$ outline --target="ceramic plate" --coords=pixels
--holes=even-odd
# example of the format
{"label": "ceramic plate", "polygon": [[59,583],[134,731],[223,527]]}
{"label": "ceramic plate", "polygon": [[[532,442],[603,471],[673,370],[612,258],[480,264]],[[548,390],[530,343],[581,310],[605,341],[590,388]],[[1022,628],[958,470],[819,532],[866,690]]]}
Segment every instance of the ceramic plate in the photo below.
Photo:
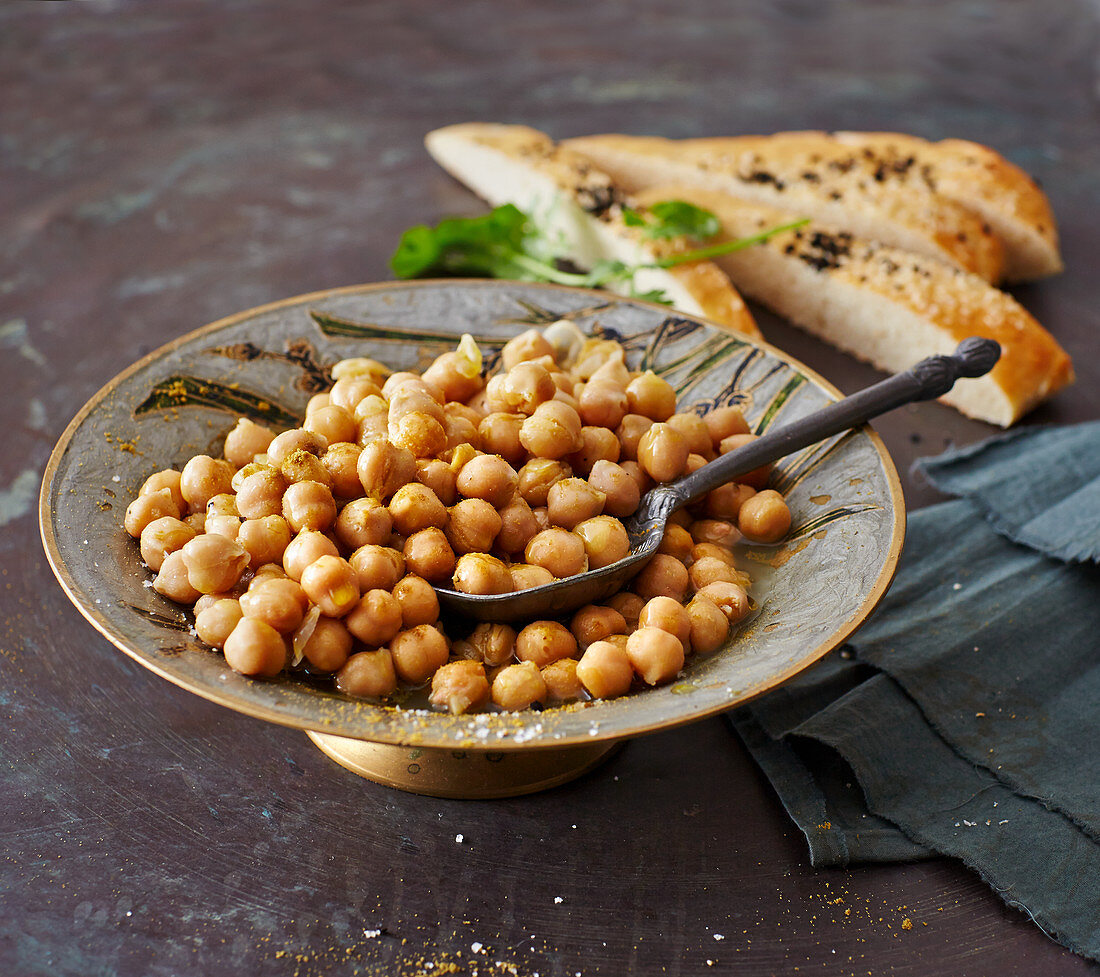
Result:
{"label": "ceramic plate", "polygon": [[776,350],[651,303],[558,286],[492,281],[429,281],[356,286],[293,298],[223,319],[169,344],[127,369],[96,394],[66,429],[47,466],[40,502],[40,519],[45,548],[56,574],[80,612],[115,645],[155,673],[203,697],[268,721],[381,743],[502,749],[576,744],[640,734],[714,714],[774,687],[839,645],[868,616],[892,579],[904,534],[903,500],[895,468],[876,433],[865,427],[789,457],[777,465],[772,484],[786,496],[794,516],[791,537],[779,547],[745,547],[744,564],[756,578],[760,609],[722,650],[691,662],[673,684],[608,701],[513,714],[453,716],[367,704],[291,677],[262,682],[238,675],[193,635],[189,615],[154,592],[135,543],[120,527],[126,506],[148,474],[201,453],[218,454],[225,434],[241,413],[274,427],[294,426],[310,396],[328,384],[327,369],[340,358],[368,355],[398,369],[420,370],[466,332],[473,333],[488,356],[522,329],[570,316],[584,331],[620,339],[634,368],[653,368],[676,387],[682,408],[739,404],[757,433],[810,412],[837,398],[837,391],[810,370]]}

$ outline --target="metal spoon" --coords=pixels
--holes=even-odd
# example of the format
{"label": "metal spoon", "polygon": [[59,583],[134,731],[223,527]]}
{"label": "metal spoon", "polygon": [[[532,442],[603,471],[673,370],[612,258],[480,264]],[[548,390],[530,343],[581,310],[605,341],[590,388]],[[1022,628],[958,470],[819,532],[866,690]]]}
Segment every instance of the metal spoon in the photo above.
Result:
{"label": "metal spoon", "polygon": [[953,355],[939,355],[924,359],[909,370],[886,379],[807,416],[770,431],[751,442],[724,455],[678,481],[657,486],[643,497],[637,511],[624,523],[632,546],[629,555],[616,563],[535,588],[503,595],[471,595],[440,587],[435,588],[442,608],[452,613],[484,621],[531,620],[561,616],[586,604],[596,603],[622,590],[658,550],[669,515],[744,473],[865,422],[885,412],[914,401],[933,399],[947,393],[959,377],[978,378],[991,370],[1000,356],[1000,347],[994,340],[972,337],[962,341]]}

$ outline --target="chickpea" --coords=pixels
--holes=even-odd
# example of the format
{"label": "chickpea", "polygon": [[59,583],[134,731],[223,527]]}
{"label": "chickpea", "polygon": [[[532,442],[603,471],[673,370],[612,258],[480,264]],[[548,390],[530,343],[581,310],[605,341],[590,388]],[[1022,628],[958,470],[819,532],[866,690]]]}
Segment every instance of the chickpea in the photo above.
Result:
{"label": "chickpea", "polygon": [[[505,410],[530,416],[540,404],[552,400],[558,389],[546,367],[537,362],[525,361],[511,368],[503,377],[502,391]],[[490,405],[494,400],[490,394]]]}
{"label": "chickpea", "polygon": [[246,519],[256,519],[272,515],[282,515],[282,499],[288,483],[279,470],[264,466],[257,466],[257,468],[240,481],[237,490],[237,506],[239,514]]}
{"label": "chickpea", "polygon": [[717,559],[725,563],[732,568],[736,568],[735,558],[731,550],[723,545],[707,542],[694,544],[691,553],[693,563],[708,557]]}
{"label": "chickpea", "polygon": [[379,589],[390,592],[405,573],[406,566],[403,552],[389,547],[369,544],[359,548],[352,553],[349,559],[350,564],[357,574],[361,593]]}
{"label": "chickpea", "polygon": [[169,516],[163,516],[148,523],[140,533],[140,551],[142,559],[152,570],[159,571],[166,557],[181,548],[197,535],[193,529],[179,519]]}
{"label": "chickpea", "polygon": [[205,513],[193,513],[183,517],[182,521],[192,529],[197,534],[201,534],[205,532],[206,518]]}
{"label": "chickpea", "polygon": [[477,659],[492,667],[498,667],[511,661],[515,655],[517,632],[507,624],[483,622],[476,627],[467,640]]}
{"label": "chickpea", "polygon": [[482,449],[490,454],[499,455],[512,466],[521,465],[528,454],[520,441],[520,430],[525,419],[523,415],[500,412],[493,412],[481,419],[478,425],[477,432]]}
{"label": "chickpea", "polygon": [[531,507],[547,506],[550,487],[573,474],[571,468],[565,461],[540,458],[536,458],[527,462],[518,472],[517,491]]}
{"label": "chickpea", "polygon": [[723,440],[734,435],[750,434],[750,429],[740,408],[731,406],[711,409],[703,417],[713,448],[718,448]]}
{"label": "chickpea", "polygon": [[[738,482],[758,490],[762,490],[767,486],[773,465],[769,463],[737,476]],[[757,436],[752,434],[736,434],[723,439],[718,447],[721,454],[726,454],[756,440]]]}
{"label": "chickpea", "polygon": [[305,412],[306,418],[314,411],[324,406],[328,406],[332,402],[330,392],[323,392],[311,396],[306,405]]}
{"label": "chickpea", "polygon": [[428,528],[412,535],[406,540],[403,550],[408,570],[432,583],[443,584],[450,581],[456,564],[455,554],[443,530]]}
{"label": "chickpea", "polygon": [[585,649],[594,642],[607,639],[610,635],[627,633],[626,621],[620,612],[609,606],[586,605],[575,612],[570,624],[570,629],[580,649]]}
{"label": "chickpea", "polygon": [[224,536],[209,533],[194,537],[180,549],[187,572],[189,583],[201,593],[216,593],[227,591],[237,584],[249,561],[248,553],[239,543]]}
{"label": "chickpea", "polygon": [[147,525],[154,521],[163,517],[170,517],[178,520],[181,514],[180,508],[177,506],[170,488],[166,487],[137,497],[127,507],[124,519],[124,528],[131,537],[139,538]]}
{"label": "chickpea", "polygon": [[620,455],[621,446],[613,431],[600,427],[586,426],[581,429],[582,447],[566,457],[574,470],[585,475],[589,474],[595,464],[600,461],[617,462]]}
{"label": "chickpea", "polygon": [[381,410],[369,409],[376,405],[372,405],[364,409],[365,400],[356,410],[358,421],[356,443],[362,447],[373,441],[387,438],[389,427],[385,402],[381,401]]}
{"label": "chickpea", "polygon": [[357,466],[361,448],[356,444],[349,442],[337,442],[329,445],[320,460],[328,477],[327,481],[336,497],[344,499],[351,499],[361,496],[362,485],[359,479]]}
{"label": "chickpea", "polygon": [[398,392],[404,388],[411,387],[423,392],[428,392],[433,396],[440,396],[439,391],[433,385],[430,389],[420,376],[415,373],[407,371],[399,371],[390,374],[384,381],[382,388],[382,396],[388,400],[393,400]]}
{"label": "chickpea", "polygon": [[242,617],[226,640],[224,646],[224,653],[227,663],[235,670],[246,675],[256,675],[270,678],[282,671],[287,661],[287,651],[284,639],[276,630],[259,620]]}
{"label": "chickpea", "polygon": [[686,440],[681,433],[667,424],[655,423],[643,434],[638,443],[638,461],[644,470],[657,482],[666,482],[674,480],[683,472],[689,454]]}
{"label": "chickpea", "polygon": [[654,423],[651,419],[638,414],[626,414],[617,428],[615,433],[620,442],[621,447],[620,460],[638,461],[638,448],[641,438]]}
{"label": "chickpea", "polygon": [[448,507],[454,505],[457,500],[457,474],[450,465],[440,459],[418,459],[416,463],[416,480],[431,489],[442,503]]}
{"label": "chickpea", "polygon": [[302,573],[300,584],[307,597],[320,608],[322,614],[332,617],[340,617],[349,612],[359,602],[360,594],[358,574],[346,560],[330,555],[321,557],[308,566]]}
{"label": "chickpea", "polygon": [[202,595],[189,582],[181,550],[177,550],[167,554],[160,566],[152,588],[159,594],[179,604],[193,604]]}
{"label": "chickpea", "polygon": [[617,520],[609,516],[599,516],[586,520],[574,527],[574,531],[583,541],[589,569],[600,569],[624,559],[630,553],[630,542],[625,527]]}
{"label": "chickpea", "polygon": [[382,438],[364,444],[357,465],[357,471],[364,490],[368,496],[384,502],[389,500],[400,487],[414,480],[416,475],[416,462],[411,452]]}
{"label": "chickpea", "polygon": [[755,490],[749,486],[732,482],[721,486],[707,494],[705,502],[705,510],[708,517],[733,522],[737,521],[738,515],[743,504],[755,494]]}
{"label": "chickpea", "polygon": [[530,506],[517,494],[499,513],[502,521],[501,529],[496,538],[495,545],[501,551],[510,555],[523,552],[528,542],[541,530]]}
{"label": "chickpea", "polygon": [[545,567],[554,577],[562,578],[583,572],[589,567],[584,541],[572,532],[558,528],[551,528],[538,533],[528,544],[525,550],[525,559],[527,563]]}
{"label": "chickpea", "polygon": [[608,600],[608,604],[620,613],[624,618],[628,629],[632,630],[636,628],[643,608],[646,602],[643,598],[633,593],[625,591],[615,595]]}
{"label": "chickpea", "polygon": [[450,518],[446,531],[448,540],[456,554],[477,553],[489,552],[502,527],[502,518],[489,502],[478,498],[468,498],[460,501],[449,511]]}
{"label": "chickpea", "polygon": [[328,445],[340,442],[354,441],[358,434],[358,424],[351,411],[346,407],[333,403],[315,410],[307,416],[303,424],[303,429],[323,437]]}
{"label": "chickpea", "polygon": [[538,359],[544,356],[553,356],[553,347],[538,329],[529,329],[507,342],[501,352],[501,361],[504,369],[509,370],[521,362]]}
{"label": "chickpea", "polygon": [[331,527],[336,520],[337,508],[330,489],[324,484],[314,481],[303,481],[289,485],[283,496],[283,515],[293,531],[297,533],[304,529],[318,531],[323,531]]}
{"label": "chickpea", "polygon": [[583,697],[585,693],[584,687],[577,674],[577,660],[570,658],[564,658],[553,662],[540,672],[546,685],[549,698],[560,702],[577,700]]}
{"label": "chickpea", "polygon": [[284,551],[282,561],[283,568],[291,579],[298,581],[306,567],[323,555],[339,556],[339,552],[335,543],[322,533],[314,531],[303,531],[291,540]]}
{"label": "chickpea", "polygon": [[691,562],[691,551],[695,544],[689,532],[681,526],[671,523],[666,526],[658,552],[672,556],[681,562],[686,564]]}
{"label": "chickpea", "polygon": [[298,628],[304,617],[308,602],[302,587],[293,580],[270,578],[253,583],[245,593],[240,596],[239,603],[244,617],[262,621],[282,634],[289,634]]}
{"label": "chickpea", "polygon": [[231,598],[223,598],[195,613],[195,629],[200,640],[214,647],[222,647],[243,615],[239,601]]}
{"label": "chickpea", "polygon": [[399,488],[388,504],[394,530],[407,537],[428,527],[442,528],[447,525],[448,517],[447,509],[431,489],[418,482],[411,482]]}
{"label": "chickpea", "polygon": [[405,416],[411,413],[423,414],[441,424],[445,416],[442,402],[439,397],[438,391],[422,383],[414,383],[410,381],[399,388],[389,399],[387,410],[388,421],[391,426]]}
{"label": "chickpea", "polygon": [[651,371],[647,371],[631,381],[626,388],[629,412],[647,417],[655,421],[662,422],[667,421],[676,411],[676,393],[671,385]]}
{"label": "chickpea", "polygon": [[182,470],[180,489],[183,497],[191,512],[204,510],[207,502],[215,495],[233,491],[231,483],[233,471],[227,462],[204,455],[198,455],[189,460]]}
{"label": "chickpea", "polygon": [[[446,440],[446,449],[452,449],[461,444],[470,444],[475,447],[480,447],[480,437],[478,431],[479,418],[477,424],[464,416],[455,416],[448,412],[443,423]],[[455,405],[462,407],[465,411],[465,405]]]}
{"label": "chickpea", "polygon": [[354,607],[343,619],[345,626],[352,635],[367,645],[377,647],[385,644],[401,631],[403,623],[402,607],[399,601],[387,590],[375,589],[366,592],[356,603]]}
{"label": "chickpea", "polygon": [[657,596],[647,602],[640,613],[638,623],[639,628],[658,628],[676,636],[685,649],[689,646],[690,636],[690,620],[686,611],[679,601],[667,596]]}
{"label": "chickpea", "polygon": [[608,515],[623,518],[631,515],[637,510],[640,499],[638,484],[623,467],[610,460],[601,459],[594,462],[588,476],[588,485],[605,495],[604,511]]}
{"label": "chickpea", "polygon": [[535,702],[541,702],[546,699],[548,692],[545,682],[538,667],[534,662],[530,661],[506,666],[496,673],[491,686],[492,701],[500,708],[507,711],[520,711],[528,708]]}
{"label": "chickpea", "polygon": [[692,474],[707,464],[707,459],[700,455],[693,453],[689,453],[685,462],[684,467],[681,473],[682,478]]}
{"label": "chickpea", "polygon": [[249,588],[259,586],[261,581],[271,579],[290,579],[281,565],[273,563],[262,565],[255,570],[253,574],[252,579],[249,583]]}
{"label": "chickpea", "polygon": [[577,397],[577,410],[584,424],[604,428],[615,429],[621,424],[628,410],[628,397],[622,386],[610,382],[594,380],[585,384]]}
{"label": "chickpea", "polygon": [[548,513],[551,523],[571,530],[580,523],[599,515],[603,510],[605,495],[583,479],[572,477],[557,482],[551,486],[547,498]]}
{"label": "chickpea", "polygon": [[341,511],[333,527],[337,541],[349,552],[368,544],[381,545],[388,541],[393,530],[393,520],[389,509],[376,499],[358,498],[347,503]]}
{"label": "chickpea", "polygon": [[643,681],[652,686],[669,681],[683,668],[685,658],[683,645],[677,637],[667,631],[654,627],[643,627],[630,635],[627,644],[627,654],[635,671]]}
{"label": "chickpea", "polygon": [[731,624],[739,622],[746,616],[749,610],[749,603],[748,596],[744,589],[736,584],[722,581],[715,581],[705,586],[698,591],[696,596],[702,595],[712,600],[723,612]]}
{"label": "chickpea", "polygon": [[388,367],[372,359],[364,357],[353,357],[339,361],[333,367],[330,374],[338,381],[347,377],[366,378],[377,384],[383,384],[393,371]]}
{"label": "chickpea", "polygon": [[738,517],[738,528],[745,537],[756,542],[769,543],[777,542],[787,535],[791,526],[791,513],[784,499],[778,492],[769,489],[762,491],[748,499],[741,507]]}
{"label": "chickpea", "polygon": [[171,469],[167,469],[155,473],[147,478],[139,490],[139,496],[150,494],[166,488],[171,491],[173,500],[181,515],[186,510],[187,504],[183,496],[181,487],[182,479],[182,473]]}
{"label": "chickpea", "polygon": [[551,528],[548,511],[545,507],[534,507],[532,512],[539,530],[541,532],[547,529]]}
{"label": "chickpea", "polygon": [[302,655],[311,668],[319,672],[332,673],[342,668],[347,661],[353,646],[353,637],[341,620],[323,616],[317,619],[313,631],[302,646]]}
{"label": "chickpea", "polygon": [[697,591],[716,581],[722,581],[739,584],[743,575],[727,562],[715,557],[704,557],[692,564],[688,571],[691,585]]}
{"label": "chickpea", "polygon": [[395,667],[390,651],[384,648],[373,651],[365,651],[350,655],[346,662],[336,673],[335,682],[338,689],[345,694],[358,698],[381,698],[392,694],[398,685]]}
{"label": "chickpea", "polygon": [[466,553],[458,558],[453,575],[453,583],[456,590],[470,594],[498,594],[511,592],[512,588],[511,574],[507,566],[501,560],[486,553]]}
{"label": "chickpea", "polygon": [[390,643],[390,650],[398,677],[403,681],[415,686],[423,685],[447,660],[450,652],[447,639],[438,629],[429,625],[421,625],[410,629],[399,632]]}
{"label": "chickpea", "polygon": [[568,628],[556,622],[550,621],[536,621],[523,628],[516,637],[515,655],[522,662],[533,662],[540,669],[561,658],[577,656],[577,640]]}
{"label": "chickpea", "polygon": [[295,449],[284,458],[279,467],[280,472],[289,484],[294,484],[306,481],[315,481],[325,485],[331,489],[331,477],[326,468],[318,457],[302,449]]}
{"label": "chickpea", "polygon": [[674,557],[658,552],[632,582],[632,589],[640,596],[647,601],[657,596],[667,596],[679,601],[683,599],[689,583],[688,571],[681,562]]}
{"label": "chickpea", "polygon": [[359,403],[369,396],[381,396],[381,387],[367,376],[361,376],[349,375],[336,380],[329,392],[329,404],[339,406],[350,412],[354,412]]}
{"label": "chickpea", "polygon": [[390,419],[388,430],[388,438],[396,447],[407,450],[415,458],[433,457],[442,451],[447,447],[447,434],[442,422],[422,411],[415,411],[403,415],[395,421]]}
{"label": "chickpea", "polygon": [[479,455],[463,465],[457,476],[457,488],[460,494],[467,498],[483,499],[495,509],[501,509],[513,498],[518,482],[517,473],[507,461],[496,455]]}
{"label": "chickpea", "polygon": [[520,442],[532,454],[542,458],[560,459],[581,447],[581,421],[576,409],[556,399],[539,405],[531,416],[523,422],[520,432]]}
{"label": "chickpea", "polygon": [[459,349],[441,354],[423,373],[424,381],[438,389],[446,401],[466,401],[482,388],[480,372],[482,367],[482,354],[471,339],[464,348],[461,343]]}
{"label": "chickpea", "polygon": [[421,577],[410,574],[401,579],[393,589],[392,594],[400,605],[402,614],[402,628],[406,630],[421,624],[434,624],[439,619],[440,609],[438,599],[432,586]]}
{"label": "chickpea", "polygon": [[688,445],[689,451],[709,459],[714,457],[715,451],[706,423],[700,415],[689,412],[676,413],[667,419],[667,423],[683,435]]}
{"label": "chickpea", "polygon": [[711,519],[694,521],[690,527],[690,533],[697,543],[712,543],[730,549],[740,541],[741,535],[736,526],[728,521]]}
{"label": "chickpea", "polygon": [[489,700],[490,688],[482,663],[468,660],[461,660],[447,663],[440,667],[432,677],[431,690],[429,701],[436,709],[443,709],[454,715],[459,715],[484,705]]}
{"label": "chickpea", "polygon": [[591,696],[604,699],[618,697],[629,691],[634,675],[630,658],[625,648],[608,641],[597,641],[589,646],[581,657],[576,668],[576,675]]}
{"label": "chickpea", "polygon": [[654,482],[637,461],[624,460],[620,462],[620,466],[624,472],[634,480],[638,488],[640,498],[653,487]]}
{"label": "chickpea", "polygon": [[555,579],[549,571],[542,567],[522,563],[510,565],[510,570],[512,578],[513,591],[521,591],[552,583]]}
{"label": "chickpea", "polygon": [[298,428],[281,433],[274,438],[269,445],[267,451],[268,461],[274,466],[280,466],[287,456],[297,450],[302,450],[319,457],[329,445],[326,438],[316,432]]}
{"label": "chickpea", "polygon": [[725,614],[707,595],[697,594],[687,606],[686,611],[690,626],[690,646],[697,654],[708,654],[721,646],[725,641],[728,635],[730,623]]}

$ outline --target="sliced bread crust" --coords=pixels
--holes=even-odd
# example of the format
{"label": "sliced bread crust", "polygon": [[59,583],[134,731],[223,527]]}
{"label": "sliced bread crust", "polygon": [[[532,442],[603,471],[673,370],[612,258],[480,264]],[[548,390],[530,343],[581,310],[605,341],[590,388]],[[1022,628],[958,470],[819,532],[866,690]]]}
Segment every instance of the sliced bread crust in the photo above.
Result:
{"label": "sliced bread crust", "polygon": [[[983,378],[961,381],[942,400],[968,415],[1001,426],[1011,425],[1035,405],[1074,380],[1070,358],[1057,342],[1012,298],[978,277],[943,262],[812,224],[774,237],[763,244],[716,259],[742,292],[831,343],[887,371],[903,370],[927,355],[952,352],[960,340],[972,335],[990,337],[1002,345],[1002,357],[992,372]],[[640,207],[664,199],[683,199],[714,212],[722,222],[724,239],[738,238],[775,224],[782,211],[743,202],[727,194],[679,185],[654,187],[636,195]]]}
{"label": "sliced bread crust", "polygon": [[[603,259],[617,259],[632,264],[645,263],[686,251],[690,247],[684,238],[650,242],[622,220],[621,207],[628,199],[611,178],[583,156],[559,146],[544,133],[525,126],[469,122],[434,130],[424,138],[428,151],[442,167],[493,205],[513,203],[563,246],[563,256],[586,268]],[[756,339],[761,335],[746,305],[722,271],[711,261],[698,261],[665,269],[642,269],[634,275],[633,288],[638,291],[661,290],[683,311],[699,315]],[[609,284],[611,289],[630,295],[630,282]]]}

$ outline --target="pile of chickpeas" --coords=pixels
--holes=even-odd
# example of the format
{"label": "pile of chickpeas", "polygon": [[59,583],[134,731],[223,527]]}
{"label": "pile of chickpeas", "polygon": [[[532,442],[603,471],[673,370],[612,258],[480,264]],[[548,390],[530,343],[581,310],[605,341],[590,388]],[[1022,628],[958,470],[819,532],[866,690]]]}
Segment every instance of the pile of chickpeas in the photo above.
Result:
{"label": "pile of chickpeas", "polygon": [[245,676],[274,677],[287,670],[328,677],[347,695],[393,702],[427,689],[431,707],[457,714],[494,707],[505,710],[624,695],[631,687],[667,683],[682,670],[687,656],[713,653],[750,611],[749,576],[736,566],[733,549],[742,539],[771,544],[788,534],[791,515],[781,495],[766,488],[769,468],[759,468],[673,516],[656,554],[623,593],[577,611],[569,621],[538,620],[518,629],[503,623],[443,626],[434,584],[473,594],[496,594],[531,588],[613,563],[629,554],[624,523],[653,484],[677,479],[753,438],[737,407],[678,413],[673,386],[652,372],[631,371],[618,342],[586,338],[565,320],[515,337],[500,351],[498,371],[486,379],[481,351],[469,335],[417,376],[360,357],[335,364],[331,389],[310,399],[302,427],[278,433],[242,417],[227,435],[222,459],[203,455],[149,477],[125,513],[125,530],[140,541],[141,558],[156,575],[152,588],[175,603],[193,605],[196,634]]}

